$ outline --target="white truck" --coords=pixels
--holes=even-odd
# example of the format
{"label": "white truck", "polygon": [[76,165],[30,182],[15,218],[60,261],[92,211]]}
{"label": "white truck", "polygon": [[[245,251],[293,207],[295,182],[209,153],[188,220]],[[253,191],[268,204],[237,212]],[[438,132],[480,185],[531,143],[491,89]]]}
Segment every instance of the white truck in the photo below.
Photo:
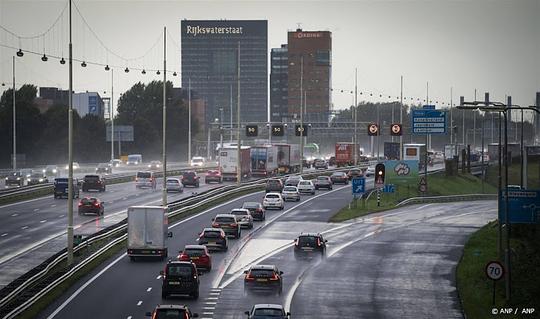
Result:
{"label": "white truck", "polygon": [[168,219],[167,215],[168,207],[156,206],[133,206],[128,208],[127,214],[128,218],[127,249],[127,254],[133,261],[138,257],[160,257],[163,261],[168,255],[167,241],[168,237],[172,237],[172,232],[168,232]]}
{"label": "white truck", "polygon": [[[224,147],[219,150],[219,159],[220,167],[222,174],[223,180],[230,180],[237,181],[237,167],[238,151],[237,146],[233,147]],[[248,146],[241,146],[240,151],[240,167],[241,177],[245,178],[250,176],[251,172],[250,147]]]}

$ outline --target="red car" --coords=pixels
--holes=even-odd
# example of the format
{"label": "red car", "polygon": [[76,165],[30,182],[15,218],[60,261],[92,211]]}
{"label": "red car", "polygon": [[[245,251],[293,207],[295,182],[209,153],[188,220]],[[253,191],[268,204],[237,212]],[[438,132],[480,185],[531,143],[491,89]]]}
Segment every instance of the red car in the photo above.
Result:
{"label": "red car", "polygon": [[100,215],[104,215],[104,205],[99,199],[95,198],[86,197],[81,199],[78,205],[78,214],[80,215],[84,215],[89,213],[92,214]]}
{"label": "red car", "polygon": [[210,170],[206,173],[205,178],[205,183],[207,184],[211,182],[213,182],[222,183],[223,181],[222,175],[220,171],[218,170]]}
{"label": "red car", "polygon": [[186,245],[184,249],[178,257],[178,261],[190,261],[194,263],[197,268],[203,268],[210,272],[212,266],[211,257],[206,246],[202,245]]}

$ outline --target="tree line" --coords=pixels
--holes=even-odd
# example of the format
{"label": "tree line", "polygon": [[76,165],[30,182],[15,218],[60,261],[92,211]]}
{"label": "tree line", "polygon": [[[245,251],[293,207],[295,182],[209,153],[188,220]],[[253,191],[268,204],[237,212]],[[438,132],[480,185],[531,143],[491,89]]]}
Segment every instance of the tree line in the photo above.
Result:
{"label": "tree line", "polygon": [[[52,163],[66,163],[68,155],[68,105],[54,104],[42,114],[36,106],[37,86],[26,84],[15,91],[16,99],[16,122],[17,154],[25,154],[27,167]],[[122,143],[122,154],[135,153],[142,153],[146,160],[159,159],[161,155],[163,81],[154,81],[146,85],[139,82],[121,96],[118,102],[115,124],[134,126],[134,142]],[[74,161],[94,163],[108,161],[110,157],[110,142],[106,142],[106,128],[108,124],[103,118],[93,115],[86,115],[82,117],[74,110],[73,115],[73,147]],[[168,154],[174,160],[184,155],[187,142],[187,109],[180,94],[173,94],[172,82],[167,82],[167,132]],[[3,150],[0,154],[0,167],[10,167],[13,147],[13,89],[5,90],[0,99],[0,146]],[[194,123],[193,132],[197,131],[198,124]],[[114,149],[117,158],[118,150]]]}

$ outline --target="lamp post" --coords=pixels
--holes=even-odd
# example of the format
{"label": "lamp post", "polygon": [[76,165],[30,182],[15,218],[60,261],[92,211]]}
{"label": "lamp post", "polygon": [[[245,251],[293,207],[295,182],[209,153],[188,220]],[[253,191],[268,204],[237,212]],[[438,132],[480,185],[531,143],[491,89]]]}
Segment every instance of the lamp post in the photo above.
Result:
{"label": "lamp post", "polygon": [[67,237],[68,242],[67,247],[67,263],[69,267],[73,262],[73,67],[72,44],[72,12],[71,8],[72,4],[72,0],[69,0],[69,88],[68,103],[69,107],[68,116],[68,214]]}
{"label": "lamp post", "polygon": [[237,79],[238,83],[237,84],[237,127],[238,125],[237,134],[237,184],[240,185],[241,183],[241,176],[242,178],[241,171],[241,140],[240,135],[241,137],[240,112],[241,109],[240,104],[240,50],[240,42],[238,42],[238,51]]}
{"label": "lamp post", "polygon": [[12,162],[14,172],[17,168],[17,158],[16,153],[17,155],[16,142],[16,101],[15,80],[15,56],[13,56],[13,83],[12,90],[13,98],[12,96],[13,108],[13,153]]}
{"label": "lamp post", "polygon": [[304,174],[303,173],[304,143],[304,139],[303,112],[303,56],[301,56],[300,75],[300,143],[300,155],[301,153],[300,160],[300,174]]}
{"label": "lamp post", "polygon": [[358,146],[357,125],[357,111],[358,107],[357,98],[357,68],[355,68],[355,82],[354,111],[354,146],[353,144],[354,152],[354,166],[358,166]]}
{"label": "lamp post", "polygon": [[188,163],[190,162],[192,157],[191,150],[191,124],[191,81],[189,77],[188,82]]}
{"label": "lamp post", "polygon": [[[113,83],[114,78],[113,73],[114,75],[114,69],[111,69],[111,91],[110,108],[111,128],[111,164],[113,163],[114,157],[114,115],[113,96],[113,87],[114,87]],[[119,158],[121,154],[119,152]]]}
{"label": "lamp post", "polygon": [[[163,173],[162,196],[162,206],[165,207],[167,206],[167,200],[166,179],[167,167],[166,144],[166,99],[167,101],[166,94],[166,75],[167,71],[166,64],[166,27],[164,27],[164,45],[163,78],[163,119],[162,117],[163,125],[162,123],[163,128],[162,137],[163,135],[162,148],[163,153],[162,156]],[[191,114],[189,114],[189,115],[191,119]]]}

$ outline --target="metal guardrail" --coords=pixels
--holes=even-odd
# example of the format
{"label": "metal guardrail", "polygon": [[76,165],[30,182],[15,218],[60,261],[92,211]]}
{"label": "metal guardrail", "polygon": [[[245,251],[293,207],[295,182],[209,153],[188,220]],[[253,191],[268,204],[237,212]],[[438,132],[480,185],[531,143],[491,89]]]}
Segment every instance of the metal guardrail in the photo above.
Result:
{"label": "metal guardrail", "polygon": [[464,194],[462,195],[456,195],[436,196],[414,197],[406,199],[402,201],[395,205],[395,207],[399,207],[410,204],[434,203],[449,202],[465,201],[484,200],[497,200],[497,194]]}
{"label": "metal guardrail", "polygon": [[[195,208],[211,203],[213,201],[238,193],[259,188],[263,186],[269,178],[264,178],[258,180],[244,183],[243,186],[231,185],[223,186],[189,197],[173,202],[168,205],[171,211],[168,216],[173,217]],[[41,289],[40,291],[17,306],[4,316],[5,319],[15,317],[28,308],[39,299],[88,264],[112,247],[126,238],[128,234],[125,234],[115,239],[82,261],[60,277]],[[50,258],[50,262],[45,261],[46,265],[40,265],[29,272],[39,267],[43,268],[29,278],[19,284],[3,297],[0,301],[0,310],[13,301],[27,289],[46,276],[48,272],[62,262],[67,258],[67,251],[65,249]],[[75,253],[91,244],[107,237],[111,237],[115,235],[119,232],[125,231],[127,227],[127,218],[122,221],[88,237],[78,245],[73,248]],[[334,169],[310,172],[302,175],[322,175],[338,171],[346,170],[353,167],[342,167]],[[292,174],[278,177],[284,179],[292,175],[300,175],[298,174]]]}

